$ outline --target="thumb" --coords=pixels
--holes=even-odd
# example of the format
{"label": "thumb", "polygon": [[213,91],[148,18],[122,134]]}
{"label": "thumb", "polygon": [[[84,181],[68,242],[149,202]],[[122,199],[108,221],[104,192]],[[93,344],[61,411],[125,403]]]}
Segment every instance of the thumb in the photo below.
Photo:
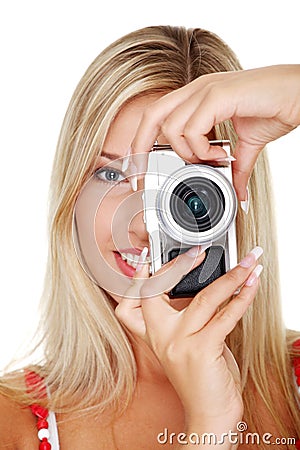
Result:
{"label": "thumb", "polygon": [[247,188],[249,180],[255,164],[260,153],[263,148],[262,146],[247,143],[240,140],[238,140],[235,149],[234,156],[237,160],[232,162],[232,166],[233,184],[237,194],[239,201],[247,201]]}
{"label": "thumb", "polygon": [[118,319],[132,332],[145,340],[146,332],[146,327],[142,312],[141,303],[140,290],[146,278],[149,278],[149,263],[142,263],[137,269],[132,279],[131,286],[127,289],[115,310],[115,313]]}

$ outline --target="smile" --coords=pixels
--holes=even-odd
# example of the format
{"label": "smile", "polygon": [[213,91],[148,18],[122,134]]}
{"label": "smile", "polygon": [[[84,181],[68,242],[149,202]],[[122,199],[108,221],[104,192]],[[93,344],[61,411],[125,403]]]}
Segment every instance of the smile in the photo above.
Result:
{"label": "smile", "polygon": [[[141,251],[136,250],[132,249],[135,253],[124,252],[120,253],[116,251],[113,252],[118,266],[125,275],[131,277],[134,275],[138,262]],[[148,256],[145,263],[149,263],[150,261],[150,257]]]}

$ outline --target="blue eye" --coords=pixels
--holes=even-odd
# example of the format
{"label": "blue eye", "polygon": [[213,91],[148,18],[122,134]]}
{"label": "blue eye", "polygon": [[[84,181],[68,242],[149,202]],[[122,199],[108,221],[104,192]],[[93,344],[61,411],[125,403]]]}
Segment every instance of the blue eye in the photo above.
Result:
{"label": "blue eye", "polygon": [[115,169],[111,168],[99,168],[95,173],[95,175],[99,180],[110,183],[117,183],[126,180],[126,177],[119,171]]}

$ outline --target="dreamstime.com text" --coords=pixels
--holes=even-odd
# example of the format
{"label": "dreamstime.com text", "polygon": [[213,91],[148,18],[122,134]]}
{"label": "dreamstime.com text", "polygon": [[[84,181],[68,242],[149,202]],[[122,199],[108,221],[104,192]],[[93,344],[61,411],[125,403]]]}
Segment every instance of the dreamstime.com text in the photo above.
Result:
{"label": "dreamstime.com text", "polygon": [[247,432],[248,427],[246,422],[241,421],[237,425],[236,431],[230,431],[219,436],[213,433],[205,433],[201,434],[193,433],[188,434],[183,432],[177,433],[173,432],[169,432],[168,428],[165,428],[164,431],[157,435],[157,442],[162,445],[166,444],[177,445],[221,445],[227,442],[231,444],[258,445],[262,444],[269,445],[295,445],[297,439],[293,437],[276,437],[267,432],[261,435],[255,432]]}

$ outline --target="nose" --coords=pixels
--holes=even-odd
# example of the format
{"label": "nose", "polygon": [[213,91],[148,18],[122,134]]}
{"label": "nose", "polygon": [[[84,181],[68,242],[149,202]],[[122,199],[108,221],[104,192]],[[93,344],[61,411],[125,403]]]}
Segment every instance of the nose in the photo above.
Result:
{"label": "nose", "polygon": [[137,180],[137,193],[136,191],[137,196],[136,200],[140,200],[137,203],[136,213],[133,215],[129,225],[129,238],[131,242],[132,247],[140,247],[149,246],[149,239],[148,234],[144,220],[143,202],[142,198],[144,186],[144,177]]}
{"label": "nose", "polygon": [[125,196],[115,211],[111,224],[111,229],[112,235],[116,248],[125,248],[130,247],[141,248],[149,245],[148,235],[144,221],[144,207],[142,197],[143,190],[139,188],[139,190],[130,194]]}
{"label": "nose", "polygon": [[144,214],[143,210],[138,212],[133,216],[128,228],[130,244],[133,247],[142,247],[149,246],[149,242],[148,233],[146,229],[146,225],[144,222]]}

